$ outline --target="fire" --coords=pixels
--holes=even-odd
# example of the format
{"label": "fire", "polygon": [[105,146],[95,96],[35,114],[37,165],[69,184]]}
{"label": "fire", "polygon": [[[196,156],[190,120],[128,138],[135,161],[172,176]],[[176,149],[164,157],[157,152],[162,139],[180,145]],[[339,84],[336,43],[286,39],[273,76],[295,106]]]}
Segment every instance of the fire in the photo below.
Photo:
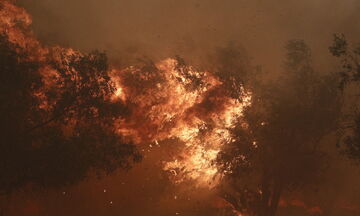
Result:
{"label": "fire", "polygon": [[[164,170],[172,174],[171,178],[177,184],[188,180],[193,181],[199,186],[206,186],[213,187],[219,183],[221,176],[214,162],[223,146],[231,141],[230,130],[241,116],[244,108],[250,105],[251,94],[242,89],[244,97],[237,100],[227,96],[223,91],[224,87],[219,79],[209,72],[201,72],[190,66],[183,65],[178,60],[169,58],[154,64],[147,65],[145,71],[139,67],[133,66],[114,72],[114,78],[117,82],[117,90],[114,95],[120,96],[131,107],[132,113],[128,118],[118,122],[119,133],[130,138],[137,143],[152,143],[168,139],[176,139],[185,144],[183,150],[170,161],[164,162]],[[136,85],[141,86],[140,90]]]}
{"label": "fire", "polygon": [[[116,80],[117,86],[116,94],[119,94],[132,110],[132,114],[126,119],[119,121],[119,131],[125,130],[130,132],[127,134],[131,139],[135,139],[138,143],[149,142],[153,142],[156,140],[163,140],[169,138],[174,128],[178,128],[187,121],[186,116],[189,109],[200,102],[203,93],[217,85],[216,80],[208,73],[195,71],[192,67],[182,68],[178,68],[178,62],[173,59],[167,59],[156,64],[149,66],[150,68],[142,69],[135,66],[115,71],[113,79]],[[185,77],[186,76],[203,81],[204,85],[192,88],[190,79]]]}
{"label": "fire", "polygon": [[[121,69],[114,67],[109,71],[115,90],[111,99],[114,103],[120,102],[125,104],[130,111],[128,116],[115,120],[114,124],[117,129],[118,133],[140,145],[152,143],[159,145],[157,141],[164,141],[168,139],[175,139],[184,144],[180,153],[174,156],[172,161],[164,161],[163,170],[172,173],[171,179],[177,184],[188,180],[193,181],[199,186],[215,187],[221,179],[221,175],[214,162],[224,145],[231,142],[230,131],[241,117],[245,107],[250,105],[251,94],[241,87],[242,98],[234,99],[225,92],[226,87],[216,75],[207,71],[199,71],[195,68],[187,65],[180,59],[169,58],[157,63],[145,60],[142,65],[136,65]],[[82,53],[76,50],[57,47],[47,47],[42,45],[33,35],[29,29],[31,18],[24,10],[7,1],[1,1],[0,6],[0,32],[8,37],[9,41],[31,54],[31,58],[42,63],[40,68],[45,88],[57,88],[60,72],[54,69],[48,62],[49,58],[58,64],[66,70],[73,70],[65,64],[69,59],[82,57]],[[42,92],[36,92],[36,96],[43,102],[40,106],[44,109],[51,106],[50,102]]]}
{"label": "fire", "polygon": [[222,176],[214,162],[223,146],[230,142],[231,142],[230,129],[233,128],[236,121],[242,114],[243,108],[250,104],[251,95],[244,96],[243,102],[239,102],[229,98],[230,105],[221,113],[218,113],[211,116],[212,129],[208,129],[206,121],[198,122],[197,126],[193,127],[185,125],[181,128],[174,129],[176,132],[172,135],[185,143],[185,147],[179,158],[169,162],[165,163],[164,170],[170,170],[174,174],[173,178],[176,183],[180,183],[187,180],[192,180],[196,182],[198,186],[215,187],[220,181]]}
{"label": "fire", "polygon": [[[121,122],[119,131],[124,135],[131,137],[138,143],[147,142],[154,142],[174,138],[184,143],[184,149],[170,161],[164,162],[164,170],[171,172],[174,183],[180,183],[188,180],[193,181],[199,186],[206,186],[213,187],[219,183],[221,176],[214,162],[223,146],[231,141],[230,130],[241,116],[244,108],[250,105],[251,94],[244,91],[244,97],[240,99],[234,99],[222,94],[222,82],[209,72],[200,72],[189,66],[179,67],[179,62],[174,59],[167,59],[156,64],[152,75],[157,77],[149,88],[144,84],[144,91],[139,94],[134,94],[137,90],[122,80],[120,90],[127,97],[122,100],[134,103],[133,114],[130,118]],[[130,67],[118,72],[120,78],[129,76],[137,82],[148,82],[153,77],[137,75],[144,72],[135,67]],[[197,78],[203,83],[195,88],[189,88]],[[213,107],[211,111],[207,106]]]}
{"label": "fire", "polygon": [[[124,90],[121,86],[120,84],[121,82],[119,77],[112,76],[112,81],[115,85],[115,89],[114,94],[112,98],[112,99],[116,101],[116,100],[120,99],[121,101],[125,102],[126,98],[126,96],[124,92]],[[112,70],[111,70],[110,74],[116,74],[117,72],[118,71],[114,69]]]}

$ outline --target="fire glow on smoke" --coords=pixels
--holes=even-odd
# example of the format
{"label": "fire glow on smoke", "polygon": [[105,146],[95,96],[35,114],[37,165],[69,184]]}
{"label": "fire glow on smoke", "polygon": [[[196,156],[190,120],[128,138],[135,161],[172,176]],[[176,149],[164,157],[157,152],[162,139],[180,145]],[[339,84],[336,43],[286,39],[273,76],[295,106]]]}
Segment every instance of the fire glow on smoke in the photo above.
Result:
{"label": "fire glow on smoke", "polygon": [[[111,101],[124,103],[131,111],[129,115],[123,119],[114,120],[114,124],[119,134],[139,145],[152,144],[158,145],[158,142],[168,139],[176,139],[184,144],[182,150],[170,161],[164,161],[163,170],[169,173],[174,183],[179,183],[190,180],[194,182],[199,186],[213,187],[219,183],[221,176],[214,162],[222,147],[231,141],[230,129],[241,119],[243,109],[250,105],[251,94],[240,86],[241,98],[235,99],[229,96],[226,91],[226,87],[217,76],[209,72],[199,71],[192,67],[185,64],[179,59],[170,58],[154,64],[150,61],[144,61],[142,65],[133,66],[122,69],[114,68],[109,72],[116,89]],[[30,30],[31,18],[24,10],[7,1],[1,1],[0,6],[0,32],[8,37],[9,41],[30,53],[30,58],[39,61],[42,65],[41,69],[45,83],[45,88],[56,88],[56,81],[59,71],[54,70],[45,60],[49,58],[61,64],[59,56],[71,58],[82,55],[80,52],[65,48],[43,46],[33,35]],[[41,105],[46,109],[47,105],[45,96],[38,91],[37,96],[45,102]]]}

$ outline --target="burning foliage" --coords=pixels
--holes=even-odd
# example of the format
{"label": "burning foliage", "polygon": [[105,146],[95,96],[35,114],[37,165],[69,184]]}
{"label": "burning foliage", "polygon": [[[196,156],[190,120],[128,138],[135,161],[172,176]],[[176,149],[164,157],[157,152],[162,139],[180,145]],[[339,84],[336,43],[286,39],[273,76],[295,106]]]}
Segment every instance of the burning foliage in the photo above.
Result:
{"label": "burning foliage", "polygon": [[214,162],[223,145],[230,141],[229,129],[233,127],[242,114],[243,108],[250,104],[251,95],[243,90],[241,98],[235,99],[227,96],[224,90],[226,88],[217,77],[208,72],[199,72],[190,66],[186,66],[181,59],[168,59],[156,64],[149,62],[143,62],[143,66],[131,67],[118,71],[113,71],[114,77],[121,92],[119,98],[127,103],[132,112],[130,116],[119,122],[119,132],[139,143],[148,142],[155,146],[160,141],[168,139],[176,139],[184,144],[184,150],[171,161],[164,164],[164,169],[172,173],[175,182],[181,182],[186,180],[194,180],[201,185],[217,185],[220,175]]}

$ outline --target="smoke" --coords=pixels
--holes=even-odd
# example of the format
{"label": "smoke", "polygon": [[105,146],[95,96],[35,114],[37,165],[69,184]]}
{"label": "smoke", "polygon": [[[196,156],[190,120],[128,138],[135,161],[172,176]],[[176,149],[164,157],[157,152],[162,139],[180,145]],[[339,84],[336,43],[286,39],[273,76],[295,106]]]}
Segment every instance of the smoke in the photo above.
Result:
{"label": "smoke", "polygon": [[[359,2],[352,0],[337,0],[331,1],[319,0],[293,1],[281,0],[276,3],[258,0],[252,1],[233,0],[223,1],[211,0],[207,1],[193,0],[178,1],[172,0],[136,1],[120,1],[70,0],[56,1],[44,0],[30,1],[24,0],[19,2],[32,16],[34,33],[41,43],[48,46],[59,45],[76,49],[84,52],[95,49],[106,50],[111,60],[113,78],[118,90],[114,98],[127,104],[132,111],[128,118],[118,122],[119,132],[138,143],[145,156],[144,162],[133,170],[125,174],[121,173],[98,182],[94,180],[74,188],[66,189],[67,196],[58,191],[53,191],[46,195],[35,195],[33,204],[29,204],[34,215],[39,214],[63,215],[64,212],[75,215],[87,213],[91,215],[116,215],[119,211],[129,215],[177,215],[219,215],[212,207],[212,200],[217,198],[212,191],[201,189],[189,192],[189,186],[174,186],[171,180],[179,183],[179,178],[169,179],[164,173],[163,168],[178,175],[179,170],[194,171],[208,169],[207,173],[215,173],[211,164],[197,164],[202,158],[196,158],[196,163],[191,162],[190,152],[201,155],[205,152],[211,153],[204,159],[206,163],[213,158],[212,153],[218,151],[218,146],[206,145],[216,139],[220,146],[227,142],[224,136],[229,126],[218,124],[230,115],[230,120],[241,116],[240,103],[227,95],[219,78],[210,72],[188,66],[179,69],[179,61],[168,57],[181,56],[190,65],[207,66],[209,58],[216,48],[226,46],[230,40],[242,45],[246,49],[254,64],[261,64],[266,72],[272,77],[282,68],[283,46],[288,39],[297,38],[305,39],[313,49],[315,66],[327,70],[332,70],[333,64],[327,51],[333,33],[340,32],[356,37],[360,34],[358,16]],[[342,177],[328,176],[341,186],[354,169],[349,169]],[[204,131],[208,134],[204,149],[198,149],[199,133]],[[193,180],[205,173],[197,173],[193,179],[194,175],[183,175],[179,177]],[[200,78],[204,83],[197,89],[190,86],[196,82],[196,78]],[[336,193],[327,183],[324,187],[333,197]],[[63,202],[67,209],[51,204],[57,201]],[[137,77],[137,72],[149,72],[145,77]],[[138,59],[145,56],[149,59],[140,63]],[[342,196],[346,197],[351,193],[348,188]],[[22,213],[12,210],[14,216]],[[337,170],[348,165],[338,165]],[[211,174],[205,183],[213,179]],[[72,203],[84,203],[82,207]],[[323,202],[328,206],[332,200]],[[103,192],[104,186],[108,188],[106,193]],[[27,14],[21,20],[28,20]],[[84,205],[95,206],[90,209]],[[191,143],[187,147],[184,143]],[[319,200],[324,198],[319,195]]]}
{"label": "smoke", "polygon": [[20,1],[33,16],[35,32],[41,40],[51,44],[58,44],[73,47],[82,50],[89,50],[96,49],[107,50],[114,61],[125,64],[137,57],[147,55],[156,61],[173,56],[177,54],[183,57],[191,64],[196,64],[207,60],[206,56],[213,51],[215,47],[223,46],[231,41],[241,44],[248,50],[256,64],[260,64],[270,73],[281,69],[283,50],[283,46],[287,40],[295,38],[305,39],[313,49],[315,57],[319,67],[325,67],[331,62],[327,50],[332,38],[333,33],[341,32],[356,38],[359,34],[359,30],[355,27],[359,25],[358,17],[359,2],[355,0],[335,0],[331,1],[317,0],[294,1],[280,0],[275,3],[261,0],[248,1],[240,0],[232,0],[222,1],[214,0],[204,1],[196,0],[174,1],[162,0],[144,1],[140,0],[128,1],[105,0],[100,2],[95,0],[73,0],[55,1],[43,0],[31,1],[24,0]]}

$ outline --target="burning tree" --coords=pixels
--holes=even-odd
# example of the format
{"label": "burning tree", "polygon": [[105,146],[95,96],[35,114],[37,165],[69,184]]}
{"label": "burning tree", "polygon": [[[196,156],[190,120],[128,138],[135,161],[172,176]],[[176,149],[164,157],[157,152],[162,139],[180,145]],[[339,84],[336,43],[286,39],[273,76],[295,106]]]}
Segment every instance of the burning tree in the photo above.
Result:
{"label": "burning tree", "polygon": [[285,64],[285,71],[277,81],[269,84],[263,84],[259,82],[253,90],[252,105],[247,108],[244,113],[245,123],[239,124],[232,130],[233,142],[225,147],[219,157],[218,162],[222,167],[225,174],[224,198],[234,205],[240,212],[250,215],[270,216],[275,215],[282,195],[290,189],[296,189],[305,184],[315,183],[325,165],[324,161],[325,155],[319,146],[323,137],[336,129],[337,119],[340,109],[340,102],[337,92],[337,80],[335,76],[321,76],[312,69],[311,62],[311,55],[310,50],[302,40],[292,40],[286,45],[287,57]]}

